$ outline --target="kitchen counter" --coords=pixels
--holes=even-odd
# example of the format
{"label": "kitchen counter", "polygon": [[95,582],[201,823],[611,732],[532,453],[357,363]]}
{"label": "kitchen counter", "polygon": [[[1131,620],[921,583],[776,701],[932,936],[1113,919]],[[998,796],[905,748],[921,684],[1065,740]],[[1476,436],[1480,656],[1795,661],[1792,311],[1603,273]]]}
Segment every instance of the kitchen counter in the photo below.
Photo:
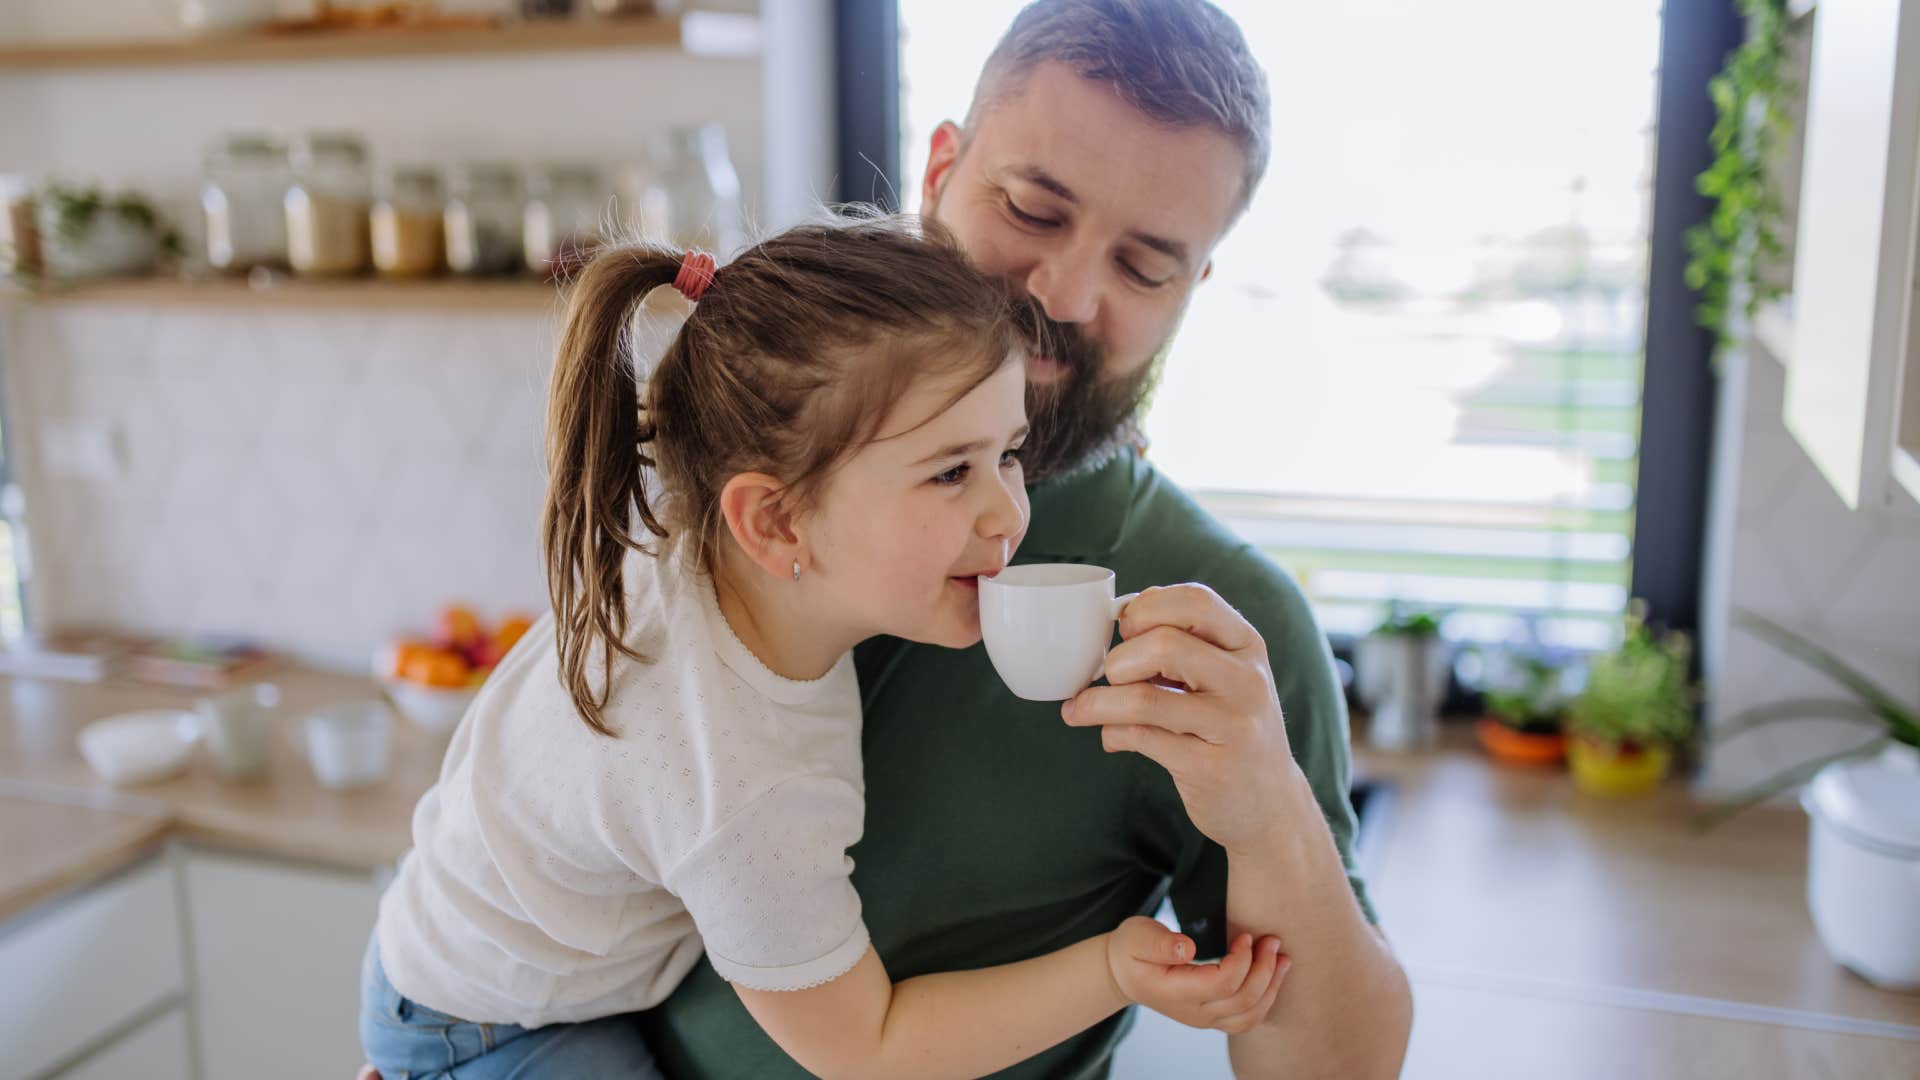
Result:
{"label": "kitchen counter", "polygon": [[83,883],[143,854],[164,839],[178,837],[218,847],[359,871],[387,867],[409,847],[412,806],[436,777],[445,741],[396,721],[391,774],[379,784],[340,793],[320,787],[305,760],[298,719],[321,704],[378,695],[371,680],[286,667],[264,676],[281,688],[282,702],[270,769],[262,779],[238,782],[220,778],[203,750],[184,774],[163,782],[115,789],[96,776],[79,753],[76,736],[88,722],[119,712],[162,707],[191,708],[197,692],[122,683],[88,684],[0,677],[0,880],[0,920],[62,889]]}
{"label": "kitchen counter", "polygon": [[164,813],[123,811],[83,801],[54,799],[44,794],[34,799],[0,794],[0,922],[70,888],[88,883],[135,861],[155,847],[171,825]]}
{"label": "kitchen counter", "polygon": [[[1695,807],[1678,781],[1645,800],[1611,801],[1579,794],[1563,772],[1496,768],[1454,729],[1442,747],[1426,755],[1388,755],[1356,747],[1355,773],[1389,783],[1388,805],[1362,853],[1373,898],[1415,985],[1416,1027],[1406,1075],[1613,1077],[1626,1075],[1861,1076],[1920,1075],[1920,997],[1877,990],[1834,964],[1818,943],[1804,905],[1807,820],[1792,806],[1764,806],[1703,835],[1690,826]],[[344,793],[319,788],[298,748],[297,718],[316,705],[377,693],[367,680],[294,669],[273,673],[284,700],[270,775],[255,783],[219,779],[203,754],[178,779],[121,790],[97,779],[76,750],[79,728],[112,712],[193,702],[193,692],[0,678],[0,921],[140,859],[168,838],[363,872],[388,865],[410,845],[410,809],[436,776],[443,741],[396,723],[393,772],[382,784]]]}
{"label": "kitchen counter", "polygon": [[1580,794],[1565,773],[1496,767],[1474,748],[1467,732],[1452,729],[1442,747],[1429,755],[1389,755],[1356,748],[1355,772],[1392,783],[1392,806],[1366,856],[1369,886],[1388,935],[1415,983],[1416,1029],[1407,1075],[1554,1075],[1920,1076],[1920,996],[1879,990],[1836,965],[1817,940],[1805,903],[1807,820],[1791,805],[1763,805],[1704,834],[1692,826],[1696,806],[1679,780],[1646,799],[1617,801]]}

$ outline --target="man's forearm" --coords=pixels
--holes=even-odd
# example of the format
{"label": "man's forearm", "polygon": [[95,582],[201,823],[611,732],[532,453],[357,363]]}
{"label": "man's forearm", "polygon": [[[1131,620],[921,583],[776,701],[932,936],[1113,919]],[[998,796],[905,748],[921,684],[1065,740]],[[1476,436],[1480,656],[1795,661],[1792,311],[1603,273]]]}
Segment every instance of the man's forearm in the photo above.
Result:
{"label": "man's forearm", "polygon": [[1237,1078],[1244,1079],[1288,1076],[1397,1077],[1411,1030],[1412,1000],[1406,977],[1383,937],[1366,920],[1353,894],[1334,842],[1306,779],[1296,772],[1283,797],[1304,801],[1276,819],[1313,824],[1272,836],[1259,850],[1229,851],[1228,935],[1244,932],[1277,934],[1294,964],[1267,1022],[1255,1031],[1229,1038],[1230,1053]]}

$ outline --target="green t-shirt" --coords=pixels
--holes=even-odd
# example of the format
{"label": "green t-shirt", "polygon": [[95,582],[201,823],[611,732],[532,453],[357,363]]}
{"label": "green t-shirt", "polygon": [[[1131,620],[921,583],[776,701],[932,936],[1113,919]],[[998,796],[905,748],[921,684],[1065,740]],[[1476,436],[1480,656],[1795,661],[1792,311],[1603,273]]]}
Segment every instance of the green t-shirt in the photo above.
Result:
{"label": "green t-shirt", "polygon": [[[980,646],[960,651],[879,638],[856,649],[864,709],[865,832],[850,854],[872,943],[892,979],[1002,964],[1040,955],[1111,929],[1127,916],[1152,912],[1169,893],[1183,926],[1207,957],[1224,950],[1227,861],[1223,850],[1195,830],[1167,773],[1137,753],[1104,753],[1098,729],[1069,728],[1056,703],[1024,702],[1007,692]],[[1227,531],[1141,458],[1127,451],[1098,468],[1032,489],[1032,523],[1016,562],[1083,561],[1113,568],[1121,592],[1194,580],[1211,586],[1250,620],[1266,641],[1292,749],[1320,802],[1362,907],[1373,918],[1353,864],[1347,715],[1327,645],[1293,579]],[[759,1029],[728,986],[703,959],[668,1001],[640,1017],[655,1054],[672,1078],[766,1078],[807,1076]],[[1132,1021],[1129,1010],[999,1075],[1007,1077],[1103,1077],[1115,1046]]]}

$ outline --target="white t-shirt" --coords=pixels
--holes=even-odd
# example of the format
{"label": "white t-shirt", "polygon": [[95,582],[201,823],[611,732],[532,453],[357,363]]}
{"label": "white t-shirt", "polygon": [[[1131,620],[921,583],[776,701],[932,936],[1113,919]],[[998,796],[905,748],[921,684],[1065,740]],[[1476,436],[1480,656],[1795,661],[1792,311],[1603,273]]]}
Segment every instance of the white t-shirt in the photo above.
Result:
{"label": "white t-shirt", "polygon": [[710,577],[680,572],[685,563],[634,554],[625,563],[630,616],[627,641],[653,663],[616,658],[604,720],[619,738],[598,735],[581,720],[559,678],[552,615],[537,622],[495,670],[456,731],[437,782],[422,798],[413,817],[414,848],[381,903],[377,935],[385,973],[401,995],[469,1021],[535,1026],[647,1009],[665,998],[697,961],[703,946],[721,976],[754,989],[791,991],[830,982],[857,963],[869,944],[846,850],[861,836],[864,812],[858,691],[850,654],[817,681],[778,677],[741,644],[718,610]]}

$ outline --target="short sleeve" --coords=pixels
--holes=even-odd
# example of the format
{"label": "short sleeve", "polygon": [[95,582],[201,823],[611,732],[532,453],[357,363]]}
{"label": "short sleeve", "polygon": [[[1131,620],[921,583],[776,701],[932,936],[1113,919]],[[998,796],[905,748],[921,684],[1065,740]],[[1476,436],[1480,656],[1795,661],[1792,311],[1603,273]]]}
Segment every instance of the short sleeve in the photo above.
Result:
{"label": "short sleeve", "polygon": [[824,984],[849,971],[867,950],[868,934],[851,877],[853,863],[846,851],[861,837],[865,800],[853,784],[833,776],[807,775],[786,779],[703,838],[667,876],[666,884],[690,913],[714,969],[727,980],[760,991],[800,990]]}

